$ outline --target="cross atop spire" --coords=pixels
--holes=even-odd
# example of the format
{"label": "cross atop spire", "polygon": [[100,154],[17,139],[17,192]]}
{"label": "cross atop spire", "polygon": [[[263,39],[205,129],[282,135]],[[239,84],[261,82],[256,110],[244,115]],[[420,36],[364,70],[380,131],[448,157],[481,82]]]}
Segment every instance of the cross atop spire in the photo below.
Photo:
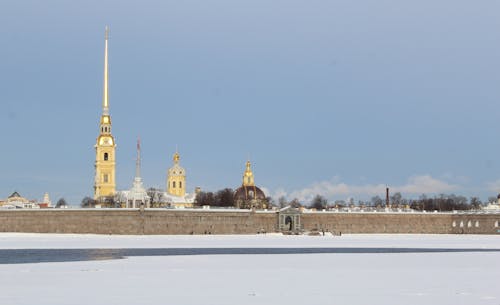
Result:
{"label": "cross atop spire", "polygon": [[103,98],[103,115],[109,115],[109,105],[108,84],[108,44],[109,32],[109,28],[107,25],[105,28],[105,45],[104,66],[104,77]]}

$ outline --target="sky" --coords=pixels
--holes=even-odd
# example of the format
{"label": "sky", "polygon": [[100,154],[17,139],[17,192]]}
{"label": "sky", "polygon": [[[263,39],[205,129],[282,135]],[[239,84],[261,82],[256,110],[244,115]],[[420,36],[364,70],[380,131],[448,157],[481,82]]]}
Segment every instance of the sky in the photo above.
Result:
{"label": "sky", "polygon": [[383,197],[386,185],[410,198],[441,193],[478,196],[483,200],[500,193],[500,2],[492,0],[464,1],[459,0],[423,1],[371,0],[349,1],[244,0],[196,1],[44,1],[4,0],[0,5],[0,133],[2,141],[0,165],[0,198],[5,198],[15,191],[28,198],[41,200],[46,191],[54,202],[63,196],[71,204],[78,205],[84,196],[92,196],[96,139],[102,104],[104,29],[109,24],[110,110],[117,147],[117,190],[131,188],[134,175],[136,140],[141,137],[142,177],[146,187],[165,188],[167,170],[177,146],[187,173],[187,188],[191,193],[197,185],[207,191],[239,187],[247,158],[251,160],[257,184],[270,196],[309,201],[316,193],[334,200],[352,198],[366,200],[377,194]]}

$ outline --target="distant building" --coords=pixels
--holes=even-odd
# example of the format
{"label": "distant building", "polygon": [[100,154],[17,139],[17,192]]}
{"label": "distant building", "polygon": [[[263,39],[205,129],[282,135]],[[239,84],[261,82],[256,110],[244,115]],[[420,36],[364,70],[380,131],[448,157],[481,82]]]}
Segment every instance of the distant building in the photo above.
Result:
{"label": "distant building", "polygon": [[51,201],[48,193],[45,193],[43,198],[42,202],[38,203],[38,206],[41,208],[51,208]]}
{"label": "distant building", "polygon": [[485,206],[482,207],[483,210],[492,211],[499,211],[500,209],[500,193],[497,197],[497,202],[490,202]]}
{"label": "distant building", "polygon": [[36,201],[37,200],[30,200],[26,198],[21,196],[17,191],[15,191],[5,200],[3,202],[2,208],[39,208],[39,206]]}
{"label": "distant building", "polygon": [[142,206],[146,208],[150,207],[151,198],[148,195],[143,185],[142,179],[140,173],[141,168],[140,145],[140,139],[137,142],[137,149],[136,170],[132,188],[126,191],[122,191],[118,193],[118,200],[124,207],[129,208],[139,208]]}
{"label": "distant building", "polygon": [[266,209],[268,204],[264,192],[260,188],[255,185],[254,175],[251,169],[251,165],[250,161],[247,161],[245,171],[243,175],[243,181],[242,186],[236,189],[234,194],[234,198],[235,204],[237,208],[248,209]]}
{"label": "distant building", "polygon": [[167,172],[166,193],[162,194],[162,201],[168,204],[169,206],[177,208],[187,208],[192,207],[195,199],[196,194],[190,194],[186,193],[186,171],[180,164],[180,154],[176,151],[173,157],[173,166],[169,168]]}

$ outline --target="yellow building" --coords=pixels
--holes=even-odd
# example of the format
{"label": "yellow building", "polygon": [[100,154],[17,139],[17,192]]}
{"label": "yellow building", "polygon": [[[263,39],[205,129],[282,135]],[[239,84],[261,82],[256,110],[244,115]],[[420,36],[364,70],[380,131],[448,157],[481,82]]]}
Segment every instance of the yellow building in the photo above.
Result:
{"label": "yellow building", "polygon": [[108,82],[108,27],[106,27],[105,36],[104,72],[103,106],[103,110],[100,121],[100,128],[95,147],[96,152],[94,194],[94,199],[101,201],[103,201],[107,198],[112,197],[115,193],[115,151],[116,145],[111,132],[111,117],[109,113]]}
{"label": "yellow building", "polygon": [[167,183],[167,194],[174,196],[180,197],[184,197],[186,193],[186,174],[185,169],[181,167],[179,163],[180,159],[180,156],[178,152],[176,152],[173,157],[174,165],[168,170]]}

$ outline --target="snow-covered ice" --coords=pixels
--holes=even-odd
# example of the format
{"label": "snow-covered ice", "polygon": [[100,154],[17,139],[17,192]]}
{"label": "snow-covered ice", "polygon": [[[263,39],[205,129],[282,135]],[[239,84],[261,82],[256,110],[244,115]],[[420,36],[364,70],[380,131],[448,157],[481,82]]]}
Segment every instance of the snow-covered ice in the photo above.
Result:
{"label": "snow-covered ice", "polygon": [[[465,252],[461,253],[313,254],[241,255],[212,255],[133,257],[117,260],[5,265],[0,265],[0,304],[254,304],[496,304],[500,304],[500,291],[497,287],[500,273],[500,252]],[[450,235],[379,235],[305,236],[258,235],[238,236],[123,236],[1,233],[0,238],[0,249],[55,248],[144,248],[187,247],[352,247],[477,248],[500,249],[500,236]]]}

